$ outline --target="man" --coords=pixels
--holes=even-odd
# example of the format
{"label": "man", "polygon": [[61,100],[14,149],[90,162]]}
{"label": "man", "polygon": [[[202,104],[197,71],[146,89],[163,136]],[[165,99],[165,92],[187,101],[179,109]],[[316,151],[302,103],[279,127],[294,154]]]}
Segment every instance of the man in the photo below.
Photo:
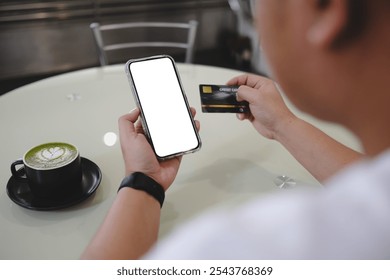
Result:
{"label": "man", "polygon": [[[390,0],[258,0],[257,5],[257,25],[265,53],[274,79],[297,107],[317,117],[344,125],[359,137],[364,148],[364,157],[333,140],[307,123],[293,115],[285,106],[276,86],[272,81],[253,75],[246,75],[232,79],[227,83],[240,85],[237,99],[249,101],[251,114],[237,116],[242,120],[248,119],[257,131],[265,137],[279,141],[315,176],[327,186],[324,190],[260,198],[228,213],[217,211],[199,218],[169,237],[163,242],[153,247],[156,242],[160,215],[160,204],[153,196],[142,190],[136,190],[130,186],[121,189],[105,221],[83,255],[84,258],[111,258],[226,259],[373,259],[390,258],[390,173],[390,131],[388,123],[390,119],[390,97],[388,77],[390,68]],[[139,126],[134,124],[140,114],[137,109],[119,119],[121,142],[127,175],[137,172],[141,172],[153,179],[165,190],[171,185],[178,170],[181,158],[161,162],[157,161]]]}

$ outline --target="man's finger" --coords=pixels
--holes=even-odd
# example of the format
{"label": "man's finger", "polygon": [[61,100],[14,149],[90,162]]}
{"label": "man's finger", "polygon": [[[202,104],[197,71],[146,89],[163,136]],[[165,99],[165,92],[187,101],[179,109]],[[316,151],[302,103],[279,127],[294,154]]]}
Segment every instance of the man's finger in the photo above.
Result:
{"label": "man's finger", "polygon": [[246,101],[250,103],[250,104],[255,103],[255,101],[259,92],[258,90],[251,87],[246,86],[242,85],[243,86],[240,86],[236,94],[237,101]]}
{"label": "man's finger", "polygon": [[129,113],[120,117],[118,121],[119,129],[122,131],[128,131],[131,133],[135,133],[135,128],[134,124],[137,120],[139,116],[140,113],[138,108],[135,108]]}

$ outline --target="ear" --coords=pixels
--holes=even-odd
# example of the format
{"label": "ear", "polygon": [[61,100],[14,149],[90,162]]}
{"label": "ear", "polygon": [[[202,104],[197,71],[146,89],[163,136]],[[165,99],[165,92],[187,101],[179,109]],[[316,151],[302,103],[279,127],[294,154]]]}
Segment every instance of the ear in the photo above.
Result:
{"label": "ear", "polygon": [[325,48],[330,48],[340,35],[346,27],[348,19],[348,0],[318,0],[315,7],[316,11],[316,18],[311,25],[308,30],[307,35],[307,40],[312,44]]}

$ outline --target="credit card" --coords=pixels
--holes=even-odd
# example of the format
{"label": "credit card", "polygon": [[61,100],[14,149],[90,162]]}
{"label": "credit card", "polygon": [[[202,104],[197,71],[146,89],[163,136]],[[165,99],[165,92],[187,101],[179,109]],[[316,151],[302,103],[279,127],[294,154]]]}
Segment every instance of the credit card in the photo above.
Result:
{"label": "credit card", "polygon": [[247,101],[238,102],[236,99],[236,94],[239,86],[214,85],[204,84],[199,85],[202,109],[202,112],[209,113],[242,113],[249,112],[249,106]]}

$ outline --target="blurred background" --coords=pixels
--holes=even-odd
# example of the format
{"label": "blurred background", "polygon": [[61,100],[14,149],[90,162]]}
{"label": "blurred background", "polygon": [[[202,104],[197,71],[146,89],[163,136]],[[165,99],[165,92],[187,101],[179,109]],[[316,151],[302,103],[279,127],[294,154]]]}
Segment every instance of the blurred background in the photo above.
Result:
{"label": "blurred background", "polygon": [[[15,1],[0,1],[0,95],[15,88],[49,76],[76,70],[100,65],[92,33],[89,26],[93,22],[98,22],[102,24],[143,21],[154,21],[187,22],[191,20],[198,20],[198,26],[193,63],[218,66],[254,72],[263,72],[265,67],[263,61],[260,57],[259,43],[253,27],[253,12],[254,0],[103,0],[43,1],[13,0]],[[131,55],[131,58],[146,56],[142,51]],[[113,57],[112,62],[124,62],[117,58]],[[179,62],[181,54],[178,53]]]}

